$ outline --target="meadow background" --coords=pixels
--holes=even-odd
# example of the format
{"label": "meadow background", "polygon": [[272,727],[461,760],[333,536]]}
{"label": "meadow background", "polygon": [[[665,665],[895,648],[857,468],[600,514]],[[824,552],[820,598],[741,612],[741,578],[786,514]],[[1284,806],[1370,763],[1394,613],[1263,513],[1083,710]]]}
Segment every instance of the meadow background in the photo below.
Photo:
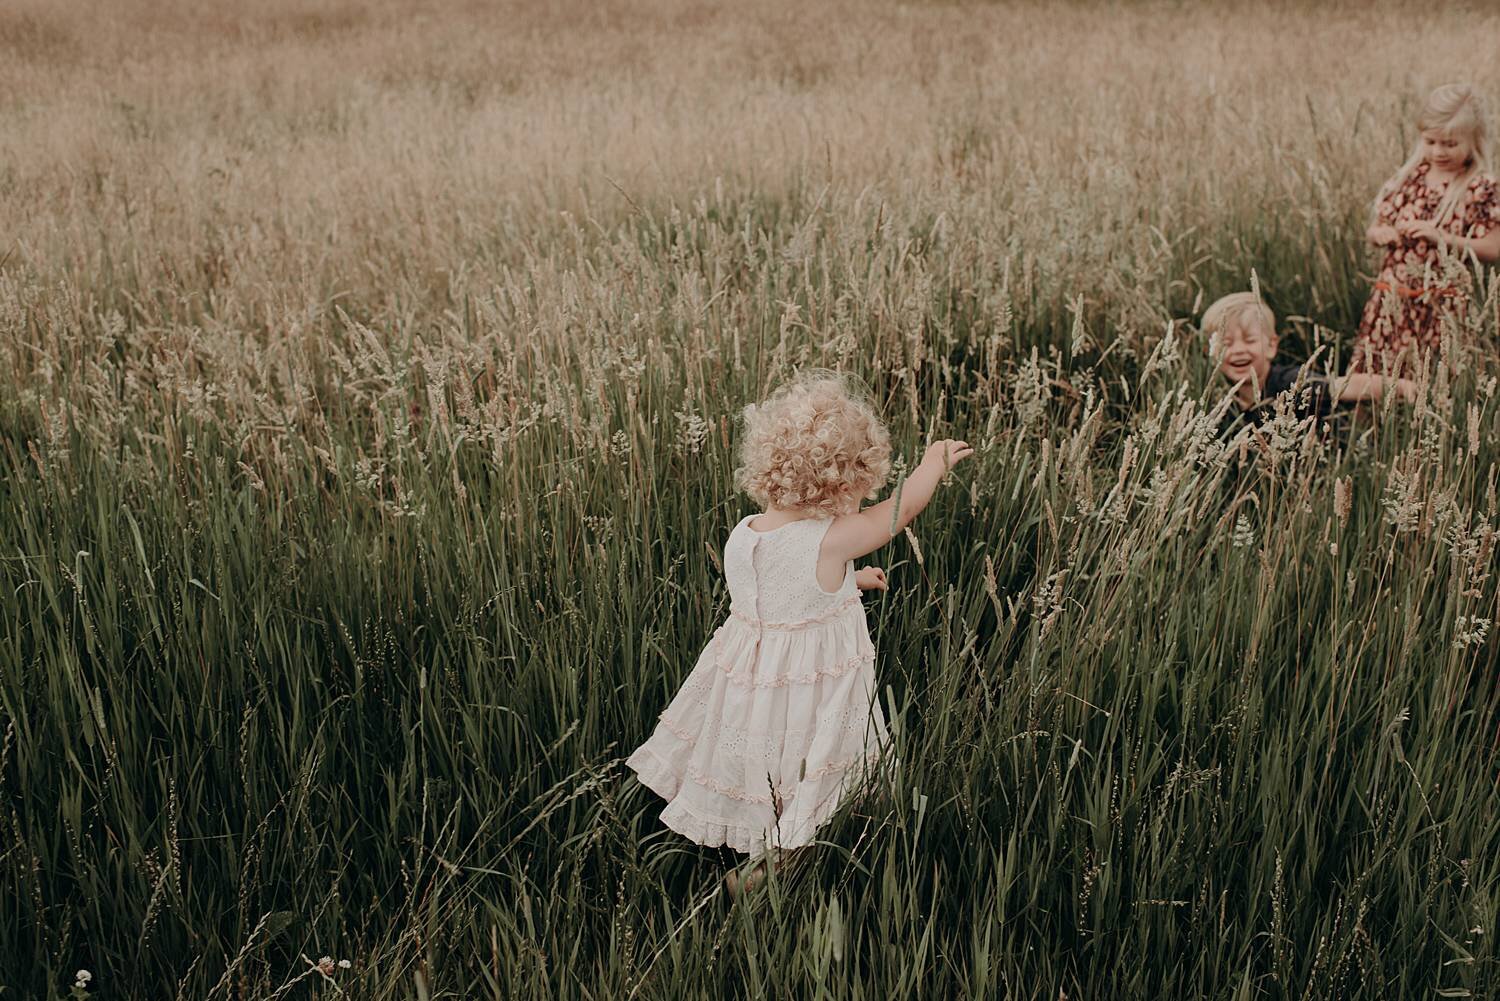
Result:
{"label": "meadow background", "polygon": [[[1279,421],[1257,439],[1217,437],[1220,390],[1190,322],[1213,296],[1258,284],[1285,321],[1284,351],[1342,365],[1373,268],[1361,238],[1372,194],[1409,148],[1414,110],[1431,85],[1467,77],[1500,103],[1499,16],[1490,6],[1365,3],[555,3],[9,0],[0,10],[0,987],[0,997],[193,998],[1391,998],[1500,996],[1495,547],[1500,290],[1488,274],[1451,358],[1413,407],[1393,407],[1323,440]],[[981,449],[905,538],[881,554],[893,591],[867,602],[901,762],[755,902],[732,906],[719,891],[724,860],[661,829],[658,802],[622,770],[726,608],[716,562],[725,533],[750,507],[731,490],[736,412],[801,366],[843,367],[867,380],[909,464],[929,436],[964,436]]]}

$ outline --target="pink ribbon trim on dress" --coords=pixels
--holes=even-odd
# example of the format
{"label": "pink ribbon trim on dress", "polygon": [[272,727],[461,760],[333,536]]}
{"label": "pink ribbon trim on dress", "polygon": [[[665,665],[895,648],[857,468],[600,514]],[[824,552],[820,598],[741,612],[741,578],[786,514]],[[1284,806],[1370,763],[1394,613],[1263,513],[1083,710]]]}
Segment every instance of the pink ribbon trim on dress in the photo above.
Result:
{"label": "pink ribbon trim on dress", "polygon": [[757,619],[731,608],[730,615],[735,619],[760,630],[789,631],[804,629],[827,622],[843,614],[850,608],[860,603],[860,596],[856,594],[851,596],[843,602],[821,615],[806,619],[776,622]]}

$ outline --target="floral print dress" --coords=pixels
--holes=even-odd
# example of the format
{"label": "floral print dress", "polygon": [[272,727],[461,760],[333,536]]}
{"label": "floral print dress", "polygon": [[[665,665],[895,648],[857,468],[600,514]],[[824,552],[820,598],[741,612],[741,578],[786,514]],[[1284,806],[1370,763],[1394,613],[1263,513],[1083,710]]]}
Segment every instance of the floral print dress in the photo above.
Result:
{"label": "floral print dress", "polygon": [[[1386,249],[1381,270],[1363,314],[1349,371],[1390,372],[1397,375],[1411,375],[1418,356],[1432,354],[1440,349],[1444,317],[1461,316],[1473,280],[1456,253],[1445,264],[1432,241],[1404,236]],[[1413,220],[1433,220],[1446,191],[1446,184],[1433,188],[1427,180],[1431,165],[1423,161],[1399,187],[1382,198],[1377,208],[1378,223],[1389,226]],[[1453,213],[1445,229],[1452,234],[1473,239],[1481,238],[1500,223],[1500,208],[1494,179],[1478,174],[1469,180],[1465,199]]]}

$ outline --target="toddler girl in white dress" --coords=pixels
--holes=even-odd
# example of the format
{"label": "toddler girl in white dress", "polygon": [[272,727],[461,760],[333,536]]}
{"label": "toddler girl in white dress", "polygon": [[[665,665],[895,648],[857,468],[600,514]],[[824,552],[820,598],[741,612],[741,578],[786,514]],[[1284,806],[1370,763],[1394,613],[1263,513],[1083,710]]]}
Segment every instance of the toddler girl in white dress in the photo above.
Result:
{"label": "toddler girl in white dress", "polygon": [[786,384],[764,403],[746,407],[737,484],[765,509],[739,522],[729,535],[722,560],[730,598],[729,616],[719,627],[651,736],[627,761],[643,783],[668,801],[660,817],[667,826],[702,846],[726,845],[747,855],[806,846],[878,757],[887,739],[883,715],[875,697],[874,654],[859,591],[887,589],[883,569],[853,569],[853,561],[883,546],[924,508],[949,467],[973,453],[964,441],[935,441],[893,498],[860,511],[858,503],[881,487],[889,471],[890,437],[870,406],[839,377],[821,372]]}

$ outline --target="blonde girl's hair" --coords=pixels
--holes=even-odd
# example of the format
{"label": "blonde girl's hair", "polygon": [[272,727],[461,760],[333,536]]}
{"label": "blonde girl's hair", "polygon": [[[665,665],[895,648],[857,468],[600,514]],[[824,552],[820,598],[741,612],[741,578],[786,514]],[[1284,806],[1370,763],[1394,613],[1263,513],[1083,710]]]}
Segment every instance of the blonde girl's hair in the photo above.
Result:
{"label": "blonde girl's hair", "polygon": [[1221,333],[1234,323],[1245,323],[1245,316],[1253,316],[1261,322],[1269,336],[1276,336],[1275,314],[1253,290],[1229,294],[1215,301],[1204,312],[1200,328],[1203,333],[1212,336]]}
{"label": "blonde girl's hair", "polygon": [[762,506],[833,517],[857,509],[860,498],[872,497],[890,473],[890,437],[863,390],[849,377],[824,370],[804,373],[778,389],[766,401],[746,407],[742,414],[743,432],[735,478],[737,486]]}
{"label": "blonde girl's hair", "polygon": [[1461,208],[1470,182],[1475,176],[1488,174],[1490,170],[1490,151],[1486,109],[1482,97],[1469,84],[1449,84],[1437,88],[1429,96],[1416,120],[1419,135],[1412,152],[1405,164],[1383,186],[1376,199],[1373,211],[1378,218],[1379,205],[1388,195],[1397,190],[1411,177],[1423,159],[1421,133],[1437,129],[1445,134],[1466,136],[1471,140],[1472,151],[1467,169],[1452,180],[1438,206],[1434,221],[1438,226],[1446,225]]}

